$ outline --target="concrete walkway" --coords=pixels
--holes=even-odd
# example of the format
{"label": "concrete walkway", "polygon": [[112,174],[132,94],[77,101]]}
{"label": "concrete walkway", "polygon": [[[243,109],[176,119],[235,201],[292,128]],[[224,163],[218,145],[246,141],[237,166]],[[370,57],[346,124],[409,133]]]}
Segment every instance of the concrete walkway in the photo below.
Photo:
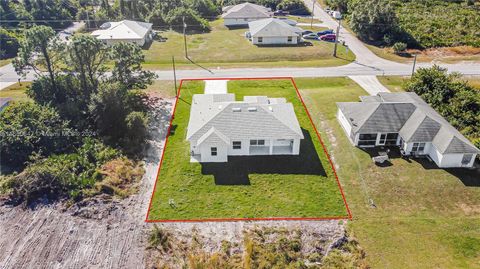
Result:
{"label": "concrete walkway", "polygon": [[380,83],[376,76],[349,76],[349,78],[356,82],[359,85],[364,89],[371,95],[376,95],[380,92],[390,92],[387,88]]}
{"label": "concrete walkway", "polygon": [[227,92],[227,84],[228,80],[205,80],[205,88],[204,93],[207,94],[226,94]]}

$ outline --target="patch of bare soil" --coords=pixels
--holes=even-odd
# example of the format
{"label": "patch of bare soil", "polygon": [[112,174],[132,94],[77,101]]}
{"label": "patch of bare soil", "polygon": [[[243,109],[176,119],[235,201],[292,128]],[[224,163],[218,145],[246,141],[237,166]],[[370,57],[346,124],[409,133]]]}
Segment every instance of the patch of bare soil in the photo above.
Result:
{"label": "patch of bare soil", "polygon": [[159,158],[170,116],[172,100],[159,102],[152,116],[154,125],[150,128],[151,137],[145,162],[145,173],[138,193],[121,200],[102,196],[98,196],[81,202],[69,208],[61,203],[51,204],[38,204],[32,209],[26,209],[5,205],[0,205],[0,268],[135,268],[145,268],[145,244],[146,232],[149,228],[144,221],[159,162]]}
{"label": "patch of bare soil", "polygon": [[408,54],[418,54],[420,60],[426,60],[449,61],[453,61],[457,60],[462,61],[480,61],[480,48],[473,47],[469,46],[458,46],[456,47],[449,47],[431,48],[423,50],[408,50]]}
{"label": "patch of bare soil", "polygon": [[[201,253],[213,255],[227,251],[230,258],[236,256],[243,257],[245,250],[244,242],[248,239],[255,239],[263,245],[268,245],[277,242],[282,238],[291,239],[299,235],[302,255],[308,256],[315,252],[322,257],[341,245],[347,240],[345,230],[345,222],[332,220],[330,221],[270,221],[226,222],[186,223],[167,223],[157,224],[166,236],[166,247],[153,248],[148,251],[146,267],[151,268],[184,268],[189,262],[193,255],[197,256]],[[261,241],[254,237],[261,234]]]}

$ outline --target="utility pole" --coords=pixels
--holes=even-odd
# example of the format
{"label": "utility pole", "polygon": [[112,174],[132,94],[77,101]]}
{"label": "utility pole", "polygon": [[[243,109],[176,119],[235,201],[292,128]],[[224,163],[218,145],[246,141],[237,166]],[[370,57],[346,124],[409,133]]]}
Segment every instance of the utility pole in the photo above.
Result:
{"label": "utility pole", "polygon": [[414,59],[412,71],[412,77],[414,75],[415,71],[416,62],[417,58],[417,54],[414,54]]}
{"label": "utility pole", "polygon": [[311,30],[313,27],[313,22],[315,7],[315,1],[317,0],[312,0],[312,9],[311,24]]}
{"label": "utility pole", "polygon": [[177,96],[178,92],[177,86],[176,71],[175,60],[173,55],[172,58],[173,72],[174,78],[175,92],[175,96]]}
{"label": "utility pole", "polygon": [[336,57],[337,57],[337,47],[340,30],[341,24],[341,19],[342,18],[338,19],[338,26],[336,31],[335,42],[333,56]]}
{"label": "utility pole", "polygon": [[188,60],[189,56],[188,58],[187,42],[186,35],[186,30],[187,26],[185,22],[185,18],[184,16],[182,17],[183,23],[183,30],[184,42],[185,56]]}

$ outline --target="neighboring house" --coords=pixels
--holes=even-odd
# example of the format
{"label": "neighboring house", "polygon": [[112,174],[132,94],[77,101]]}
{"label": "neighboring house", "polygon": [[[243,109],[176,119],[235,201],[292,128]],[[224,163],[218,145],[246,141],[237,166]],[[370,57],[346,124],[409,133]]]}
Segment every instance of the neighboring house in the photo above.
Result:
{"label": "neighboring house", "polygon": [[123,20],[119,22],[108,22],[101,25],[99,30],[94,31],[90,34],[94,36],[98,39],[104,41],[107,45],[111,45],[115,43],[122,42],[127,42],[134,43],[140,46],[142,46],[146,43],[152,40],[153,36],[152,29],[152,25],[153,24],[149,23],[127,20]]}
{"label": "neighboring house", "polygon": [[303,134],[291,103],[287,103],[284,98],[269,98],[265,96],[245,96],[243,101],[235,101],[235,94],[197,94],[193,96],[186,139],[190,142],[191,157],[201,162],[227,162],[229,156],[274,155],[298,155],[300,151],[300,140],[304,138]]}
{"label": "neighboring house", "polygon": [[292,26],[283,20],[278,19],[274,18],[265,19],[254,21],[249,23],[249,31],[245,36],[250,39],[253,44],[258,45],[274,45],[297,44],[302,41],[301,34],[303,30],[300,28]]}
{"label": "neighboring house", "polygon": [[271,17],[272,15],[271,9],[258,5],[250,3],[243,3],[238,5],[225,7],[222,9],[224,13],[223,13],[222,17],[224,20],[224,26],[247,26],[248,22],[257,20]]}
{"label": "neighboring house", "polygon": [[12,99],[13,98],[0,98],[0,112],[4,110],[9,104]]}
{"label": "neighboring house", "polygon": [[360,96],[361,102],[353,102],[337,103],[338,109],[337,118],[353,144],[360,147],[387,146],[399,146],[403,155],[412,156],[429,156],[440,168],[457,167],[472,167],[476,156],[480,151],[474,145],[415,93],[380,93],[376,96]]}

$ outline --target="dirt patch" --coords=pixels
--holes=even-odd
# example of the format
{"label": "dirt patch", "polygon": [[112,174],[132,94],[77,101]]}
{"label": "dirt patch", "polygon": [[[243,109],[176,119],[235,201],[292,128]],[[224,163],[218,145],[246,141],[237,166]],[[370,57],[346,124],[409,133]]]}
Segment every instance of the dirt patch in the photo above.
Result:
{"label": "dirt patch", "polygon": [[172,100],[158,102],[151,119],[154,124],[149,128],[152,134],[145,160],[145,173],[137,194],[132,195],[125,199],[118,199],[103,196],[99,196],[83,201],[67,209],[63,203],[51,204],[39,204],[33,209],[25,209],[0,204],[0,268],[144,268],[145,260],[145,238],[149,228],[144,221],[159,162],[158,157],[162,147],[170,115]]}
{"label": "dirt patch", "polygon": [[167,268],[185,268],[191,258],[188,254],[198,256],[201,252],[210,254],[228,252],[228,257],[243,256],[245,251],[244,242],[249,238],[257,239],[255,235],[261,235],[262,246],[274,243],[280,238],[292,239],[298,235],[301,246],[301,253],[305,256],[316,253],[321,256],[325,256],[333,249],[341,245],[346,240],[345,221],[266,221],[244,222],[217,222],[195,223],[170,223],[156,224],[168,237],[168,248],[161,251],[157,249],[149,249],[147,256],[147,268],[167,266]]}

